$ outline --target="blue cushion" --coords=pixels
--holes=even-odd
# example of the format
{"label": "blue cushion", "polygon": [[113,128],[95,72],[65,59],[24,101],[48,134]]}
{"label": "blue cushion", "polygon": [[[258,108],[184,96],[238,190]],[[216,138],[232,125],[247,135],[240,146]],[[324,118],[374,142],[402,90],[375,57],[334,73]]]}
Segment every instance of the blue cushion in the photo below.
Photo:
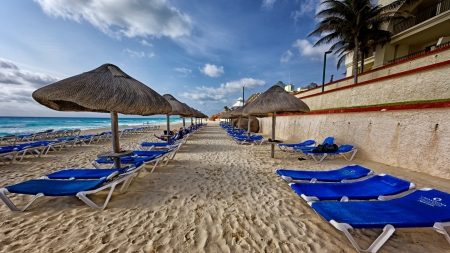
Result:
{"label": "blue cushion", "polygon": [[328,221],[334,220],[340,223],[346,223],[355,228],[383,228],[385,225],[390,224],[395,227],[405,228],[412,227],[432,227],[435,222],[446,222],[450,221],[450,194],[436,190],[418,190],[404,197],[387,201],[368,201],[346,202],[316,202],[312,203],[312,208],[314,209]]}
{"label": "blue cushion", "polygon": [[308,171],[290,170],[286,170],[282,169],[275,171],[281,176],[286,176],[290,177],[294,180],[310,180],[314,178],[320,181],[334,182],[338,182],[344,180],[355,179],[363,177],[368,175],[371,171],[370,169],[363,167],[359,165],[349,165],[342,168],[336,170],[324,171]]}
{"label": "blue cushion", "polygon": [[41,193],[47,196],[72,196],[76,194],[81,191],[85,191],[94,189],[102,185],[107,179],[95,180],[48,180],[38,179],[36,180],[31,180],[27,181],[14,185],[5,187],[10,193],[14,193],[34,195]]}
{"label": "blue cushion", "polygon": [[309,183],[297,183],[291,184],[292,189],[300,195],[303,194],[307,196],[312,196],[316,197],[320,200],[339,200],[344,196],[348,197],[351,199],[375,199],[383,195],[394,195],[409,190],[411,183],[402,179],[387,175],[376,175],[363,181],[343,183],[317,183],[313,184]]}

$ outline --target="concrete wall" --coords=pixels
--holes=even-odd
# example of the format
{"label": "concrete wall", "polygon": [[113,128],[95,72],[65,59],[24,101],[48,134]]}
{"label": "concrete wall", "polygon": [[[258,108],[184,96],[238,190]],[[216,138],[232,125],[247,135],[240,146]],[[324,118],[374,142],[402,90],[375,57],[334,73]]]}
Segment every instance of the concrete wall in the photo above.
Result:
{"label": "concrete wall", "polygon": [[407,102],[410,101],[437,100],[450,98],[450,64],[444,66],[419,72],[392,78],[386,79],[376,82],[328,93],[319,96],[315,96],[304,98],[300,98],[313,110],[319,110],[335,108],[349,108],[359,106],[365,106],[383,104]]}
{"label": "concrete wall", "polygon": [[[358,148],[357,157],[429,174],[435,176],[450,179],[450,108],[437,109],[409,110],[396,111],[353,113],[346,113],[296,116],[277,116],[276,121],[276,138],[296,142],[312,139],[321,142],[326,136],[334,136],[336,144],[351,144]],[[272,118],[260,118],[260,132],[271,134]]]}

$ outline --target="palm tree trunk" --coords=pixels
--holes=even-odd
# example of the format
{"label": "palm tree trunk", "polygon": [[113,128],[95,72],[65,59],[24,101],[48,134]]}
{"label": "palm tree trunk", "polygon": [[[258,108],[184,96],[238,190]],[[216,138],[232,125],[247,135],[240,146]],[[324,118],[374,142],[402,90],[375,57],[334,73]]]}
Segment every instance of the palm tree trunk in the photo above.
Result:
{"label": "palm tree trunk", "polygon": [[353,58],[353,67],[354,81],[355,85],[358,81],[358,48],[358,39],[356,35],[354,38],[355,46]]}
{"label": "palm tree trunk", "polygon": [[361,69],[360,73],[363,73],[364,71],[364,60],[365,56],[364,52],[361,52]]}

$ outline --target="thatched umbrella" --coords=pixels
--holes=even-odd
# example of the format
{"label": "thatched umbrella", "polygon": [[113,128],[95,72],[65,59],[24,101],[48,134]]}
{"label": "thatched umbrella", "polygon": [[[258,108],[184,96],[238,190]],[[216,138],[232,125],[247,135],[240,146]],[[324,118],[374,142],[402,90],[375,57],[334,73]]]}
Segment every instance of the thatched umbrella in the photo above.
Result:
{"label": "thatched umbrella", "polygon": [[[272,113],[272,138],[274,141],[275,137],[276,112],[303,112],[308,113],[310,110],[308,106],[302,101],[298,98],[287,92],[278,85],[274,85],[256,99],[245,108],[244,107],[243,114],[246,115],[259,115],[263,114]],[[271,143],[271,157],[274,158],[274,149],[275,143]]]}
{"label": "thatched umbrella", "polygon": [[201,112],[196,109],[192,109],[195,111],[194,118],[195,116],[195,125],[199,124],[198,123],[198,118],[202,117],[201,116]]}
{"label": "thatched umbrella", "polygon": [[185,106],[187,114],[181,116],[183,120],[183,127],[185,130],[185,117],[191,117],[191,116],[193,113],[191,109],[191,107],[184,103],[181,103]]}
{"label": "thatched umbrella", "polygon": [[238,129],[242,126],[240,124],[241,120],[241,117],[246,117],[248,116],[243,116],[242,114],[243,110],[248,104],[245,105],[240,107],[239,107],[234,110],[230,112],[230,115],[233,117],[237,117],[238,119],[238,123],[237,127]]}
{"label": "thatched umbrella", "polygon": [[[118,129],[118,113],[127,114],[140,115],[144,116],[158,114],[165,114],[171,111],[171,106],[164,98],[147,86],[128,75],[115,65],[109,64],[105,64],[95,69],[72,77],[70,77],[36,90],[32,95],[37,102],[52,109],[60,111],[81,111],[107,113],[111,113],[111,122],[113,153],[120,153]],[[116,157],[114,163],[116,167],[120,167],[120,158]]]}
{"label": "thatched umbrella", "polygon": [[229,121],[228,121],[231,117],[231,111],[228,111],[225,113],[219,118],[224,119],[225,119],[227,124],[229,124]]}
{"label": "thatched umbrella", "polygon": [[202,120],[205,118],[208,118],[208,116],[203,113],[200,111],[199,110],[200,115],[199,119],[200,117],[200,124],[202,124]]}
{"label": "thatched umbrella", "polygon": [[[262,113],[256,114],[256,113],[251,115],[245,114],[244,116],[244,111],[246,107],[250,105],[252,103],[247,103],[247,104],[232,111],[230,112],[231,116],[235,117],[239,117],[239,121],[241,117],[246,118],[248,118],[248,126],[247,133],[249,137],[250,135],[250,129],[252,117],[267,117],[268,114],[266,113]],[[238,124],[238,128],[240,128],[240,121]]]}
{"label": "thatched umbrella", "polygon": [[[169,135],[170,129],[170,115],[179,115],[183,117],[190,114],[191,113],[187,105],[184,104],[180,102],[176,99],[170,94],[164,94],[163,96],[170,104],[172,108],[172,110],[170,113],[166,114],[167,120],[167,135]],[[166,139],[169,141],[169,138]]]}

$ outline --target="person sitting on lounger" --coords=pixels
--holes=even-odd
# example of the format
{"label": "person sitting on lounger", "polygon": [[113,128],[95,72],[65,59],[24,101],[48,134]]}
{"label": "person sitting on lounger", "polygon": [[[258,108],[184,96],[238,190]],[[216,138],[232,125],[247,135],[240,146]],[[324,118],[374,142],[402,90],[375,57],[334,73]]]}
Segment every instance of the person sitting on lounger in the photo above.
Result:
{"label": "person sitting on lounger", "polygon": [[164,135],[162,136],[156,136],[154,133],[154,137],[155,137],[160,140],[167,141],[169,136],[170,139],[175,133],[173,132],[177,130],[173,130],[169,131],[169,134],[167,134],[167,130],[164,130]]}

